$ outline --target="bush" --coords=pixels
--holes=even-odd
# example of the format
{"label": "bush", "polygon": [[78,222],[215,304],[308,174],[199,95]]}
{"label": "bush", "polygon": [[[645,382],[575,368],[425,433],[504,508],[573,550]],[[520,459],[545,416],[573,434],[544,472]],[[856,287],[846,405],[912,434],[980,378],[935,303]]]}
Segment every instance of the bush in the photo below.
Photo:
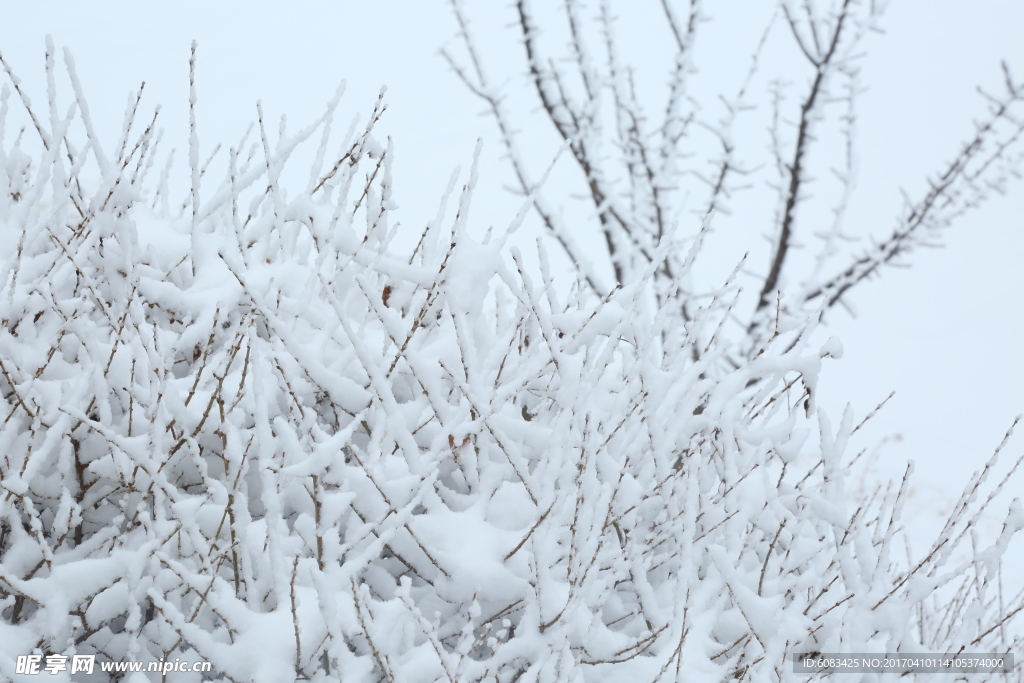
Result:
{"label": "bush", "polygon": [[[147,184],[153,160],[154,125],[135,132],[137,104],[114,151],[100,149],[71,68],[75,104],[67,116],[51,91],[49,117],[32,116],[40,141],[5,143],[0,171],[0,214],[5,250],[0,308],[0,391],[5,402],[0,447],[0,674],[17,680],[17,654],[95,654],[98,662],[209,661],[212,674],[173,672],[168,680],[529,681],[796,680],[791,655],[802,652],[1010,652],[1020,641],[1004,628],[1022,603],[994,600],[992,583],[1001,553],[1024,517],[1016,502],[996,543],[963,566],[950,563],[951,551],[968,537],[980,477],[929,552],[909,567],[896,557],[902,493],[884,492],[850,512],[843,501],[851,470],[845,443],[858,426],[849,410],[834,424],[814,404],[822,360],[841,356],[840,343],[812,344],[816,316],[778,313],[758,350],[737,363],[720,331],[736,287],[730,282],[684,319],[677,314],[678,288],[651,304],[647,287],[677,244],[666,238],[636,277],[597,298],[581,276],[568,297],[553,285],[542,249],[538,269],[506,244],[508,231],[476,239],[470,214],[475,169],[461,190],[453,218],[446,198],[410,254],[394,246],[391,149],[377,141],[381,104],[333,158],[326,155],[336,97],[323,117],[297,134],[273,139],[259,117],[260,155],[230,150],[226,173],[215,187],[191,139],[192,190],[181,211],[172,210],[165,180]],[[306,187],[284,187],[281,172],[296,146],[319,135],[319,148]],[[939,601],[934,591],[953,582],[956,599]],[[84,139],[72,140],[71,122],[83,123]]]}

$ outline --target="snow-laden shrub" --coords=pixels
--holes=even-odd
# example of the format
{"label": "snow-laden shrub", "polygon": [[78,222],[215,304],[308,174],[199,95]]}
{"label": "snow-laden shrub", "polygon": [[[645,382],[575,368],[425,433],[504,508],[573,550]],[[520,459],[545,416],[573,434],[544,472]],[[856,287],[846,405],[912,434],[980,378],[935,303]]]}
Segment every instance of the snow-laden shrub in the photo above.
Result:
{"label": "snow-laden shrub", "polygon": [[[410,253],[393,246],[390,147],[376,142],[380,106],[332,159],[326,152],[334,103],[314,126],[274,140],[260,121],[257,153],[231,150],[219,185],[191,146],[193,190],[179,213],[167,197],[167,183],[144,185],[152,161],[154,128],[126,132],[112,151],[99,148],[77,88],[72,114],[52,96],[50,118],[35,117],[40,142],[4,142],[0,163],[0,222],[3,246],[0,341],[0,677],[14,680],[17,654],[95,654],[98,661],[210,661],[215,681],[655,681],[796,680],[791,655],[801,652],[1011,651],[1019,641],[1002,622],[1019,608],[995,598],[990,583],[1008,539],[1024,520],[1016,504],[997,543],[967,566],[947,566],[970,523],[974,489],[924,559],[901,562],[900,497],[890,490],[851,510],[844,500],[852,460],[843,449],[857,425],[850,410],[833,423],[815,405],[815,385],[824,358],[840,356],[838,343],[812,344],[813,320],[777,320],[774,335],[750,361],[730,366],[719,330],[731,293],[728,285],[684,325],[671,299],[654,311],[639,278],[598,301],[580,292],[565,298],[552,283],[543,258],[535,269],[499,235],[480,239],[469,209],[474,177],[462,189],[454,217],[440,211]],[[321,139],[307,186],[282,186],[282,169],[297,143]],[[943,602],[931,595],[952,580],[962,587]],[[84,141],[68,135],[71,121],[84,123]],[[196,681],[200,673],[171,673],[167,680]]]}

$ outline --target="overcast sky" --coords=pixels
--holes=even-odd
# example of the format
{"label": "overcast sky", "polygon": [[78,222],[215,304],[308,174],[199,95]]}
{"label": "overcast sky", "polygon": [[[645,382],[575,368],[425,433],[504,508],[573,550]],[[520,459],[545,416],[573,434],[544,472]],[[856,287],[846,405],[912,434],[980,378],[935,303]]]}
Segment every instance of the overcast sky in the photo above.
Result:
{"label": "overcast sky", "polygon": [[[507,180],[493,126],[438,56],[438,48],[453,37],[454,25],[446,4],[440,0],[379,0],[374,2],[202,3],[79,2],[7,3],[0,29],[0,49],[39,104],[45,101],[42,62],[46,34],[72,51],[103,141],[113,146],[129,92],[145,79],[148,104],[161,103],[163,124],[181,145],[187,132],[188,55],[191,39],[199,41],[199,127],[201,144],[208,152],[218,140],[232,145],[254,115],[257,98],[273,119],[286,112],[292,131],[317,117],[341,80],[348,82],[339,122],[369,111],[381,85],[388,86],[389,111],[382,126],[394,138],[396,190],[403,223],[417,225],[432,216],[452,168],[469,165],[476,138],[484,138],[484,166],[475,217],[496,227],[512,218],[518,204],[501,189]],[[899,473],[908,458],[915,458],[919,481],[911,513],[941,512],[969,473],[986,460],[1016,414],[1024,412],[1023,307],[1024,186],[1016,185],[1007,197],[998,197],[946,233],[946,249],[916,253],[911,269],[894,271],[855,292],[856,320],[844,313],[832,316],[831,328],[844,342],[846,357],[823,374],[825,405],[835,414],[849,400],[861,416],[894,389],[897,394],[856,448],[898,431],[904,439],[882,451],[890,469]],[[1024,80],[1024,4],[1016,0],[893,0],[884,20],[885,35],[871,38],[862,78],[869,89],[860,101],[860,173],[854,229],[879,232],[890,226],[900,202],[899,188],[918,189],[971,131],[971,120],[984,112],[975,85],[999,86],[1001,58]],[[519,56],[511,33],[500,31],[510,16],[507,3],[466,1],[490,44],[495,73],[517,74]],[[709,5],[711,18],[726,20],[731,11],[758,16],[767,2],[734,0]],[[1016,457],[1024,448],[1024,437],[1017,435],[1006,455]]]}

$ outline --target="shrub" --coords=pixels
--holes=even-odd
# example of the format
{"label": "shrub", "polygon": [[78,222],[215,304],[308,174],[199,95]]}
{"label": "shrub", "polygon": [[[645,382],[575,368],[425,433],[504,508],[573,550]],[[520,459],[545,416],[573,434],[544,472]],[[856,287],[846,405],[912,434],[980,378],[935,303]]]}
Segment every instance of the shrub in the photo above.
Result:
{"label": "shrub", "polygon": [[[778,312],[757,352],[735,363],[720,332],[736,287],[730,281],[684,319],[672,313],[679,289],[652,305],[646,288],[677,243],[666,237],[638,275],[598,298],[583,281],[567,296],[553,285],[542,248],[538,267],[506,244],[508,231],[478,238],[470,212],[475,169],[461,188],[453,217],[447,196],[410,253],[395,247],[389,146],[378,141],[382,103],[331,158],[327,151],[336,97],[319,120],[294,135],[271,136],[260,114],[257,153],[232,148],[219,185],[191,139],[192,192],[177,212],[163,182],[150,183],[155,126],[136,131],[137,103],[114,150],[100,149],[70,62],[74,99],[67,115],[50,87],[49,117],[31,116],[40,140],[5,143],[0,168],[0,223],[6,245],[0,299],[0,387],[5,413],[0,432],[0,674],[15,680],[18,654],[95,654],[98,662],[209,661],[212,674],[172,672],[168,680],[289,681],[619,681],[796,679],[790,656],[809,651],[1011,651],[1020,641],[1003,628],[1021,605],[994,599],[991,584],[1001,552],[1024,518],[1016,502],[996,543],[963,566],[950,563],[950,552],[968,537],[980,477],[928,554],[908,567],[896,557],[902,491],[881,493],[850,512],[843,501],[851,467],[844,445],[858,427],[850,410],[833,423],[814,403],[822,360],[841,356],[839,342],[811,343],[816,317]],[[285,187],[281,172],[297,144],[320,138],[307,186]],[[953,581],[955,600],[939,603],[933,593]],[[83,123],[85,139],[73,140],[71,122]],[[56,75],[51,45],[46,77]]]}

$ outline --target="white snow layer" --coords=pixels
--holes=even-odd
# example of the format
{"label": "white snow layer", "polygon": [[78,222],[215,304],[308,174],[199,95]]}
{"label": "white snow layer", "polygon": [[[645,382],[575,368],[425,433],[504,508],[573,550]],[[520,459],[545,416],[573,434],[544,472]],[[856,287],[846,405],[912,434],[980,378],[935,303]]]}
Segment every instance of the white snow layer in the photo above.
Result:
{"label": "white snow layer", "polygon": [[[297,193],[279,180],[291,150],[328,120],[275,143],[261,127],[264,156],[241,162],[234,149],[218,186],[215,164],[183,205],[168,201],[165,188],[136,187],[153,132],[123,147],[92,197],[71,179],[94,150],[55,154],[68,127],[55,114],[48,148],[31,158],[14,142],[0,158],[0,275],[0,396],[0,677],[13,681],[19,653],[94,654],[100,661],[209,660],[208,679],[231,681],[495,681],[506,682],[805,680],[791,669],[794,652],[1002,649],[984,580],[992,577],[1006,534],[973,566],[944,569],[947,554],[932,551],[910,572],[895,542],[899,508],[890,494],[853,509],[845,503],[851,414],[834,429],[822,414],[813,440],[815,383],[824,358],[841,356],[839,341],[809,347],[808,323],[770,338],[753,361],[740,360],[713,331],[726,310],[715,301],[685,325],[671,300],[655,311],[640,281],[602,301],[582,295],[557,306],[554,286],[496,240],[477,242],[469,212],[472,182],[461,195],[457,217],[430,222],[413,254],[392,245],[390,148],[375,141],[375,118]],[[951,617],[932,593],[951,578],[967,581]],[[1008,519],[1008,534],[1022,526],[1019,503]],[[171,673],[167,680],[199,681],[199,674]],[[943,538],[963,540],[960,520]]]}

